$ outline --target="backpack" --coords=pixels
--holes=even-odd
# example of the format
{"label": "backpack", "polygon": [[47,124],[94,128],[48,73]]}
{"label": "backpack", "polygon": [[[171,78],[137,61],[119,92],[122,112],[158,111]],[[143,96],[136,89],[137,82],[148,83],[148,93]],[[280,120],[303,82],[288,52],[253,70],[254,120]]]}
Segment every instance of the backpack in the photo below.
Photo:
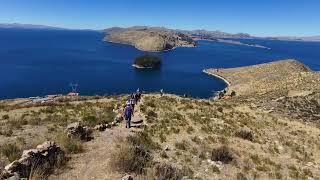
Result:
{"label": "backpack", "polygon": [[125,111],[125,116],[126,118],[130,117],[132,113],[132,109],[131,106],[126,106]]}

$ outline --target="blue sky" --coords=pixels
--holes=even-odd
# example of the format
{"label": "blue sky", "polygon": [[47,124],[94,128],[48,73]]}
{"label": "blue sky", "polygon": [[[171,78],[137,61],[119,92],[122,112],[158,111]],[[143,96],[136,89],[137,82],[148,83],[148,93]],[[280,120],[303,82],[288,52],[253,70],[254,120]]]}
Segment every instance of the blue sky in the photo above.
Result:
{"label": "blue sky", "polygon": [[220,30],[232,33],[246,32],[254,35],[265,36],[273,36],[286,35],[301,36],[320,35],[320,0],[115,0],[111,1],[103,0],[0,0],[0,23],[24,23],[48,25],[70,28],[83,29],[101,29],[114,26],[128,26],[139,25],[164,26],[169,28],[194,29]]}

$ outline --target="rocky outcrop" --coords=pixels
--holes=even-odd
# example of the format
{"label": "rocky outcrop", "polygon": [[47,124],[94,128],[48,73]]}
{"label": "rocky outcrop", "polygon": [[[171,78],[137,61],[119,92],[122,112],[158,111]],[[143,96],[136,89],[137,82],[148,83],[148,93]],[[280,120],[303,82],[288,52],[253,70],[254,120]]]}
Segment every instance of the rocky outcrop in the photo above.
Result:
{"label": "rocky outcrop", "polygon": [[100,125],[96,125],[94,128],[94,130],[100,131],[104,131],[108,128],[111,128],[111,125],[109,124],[98,124]]}
{"label": "rocky outcrop", "polygon": [[135,47],[140,50],[154,52],[168,50],[170,50],[176,47],[195,47],[196,45],[192,38],[182,33],[178,33],[165,29],[156,28],[142,27],[140,28],[127,28],[119,29],[108,31],[109,35],[106,36],[104,40],[109,42],[127,44],[131,45]]}
{"label": "rocky outcrop", "polygon": [[15,179],[26,178],[30,177],[30,173],[40,173],[44,175],[48,174],[52,171],[54,167],[59,166],[63,162],[65,157],[63,152],[60,147],[55,144],[56,143],[51,141],[47,141],[42,144],[38,145],[36,149],[31,149],[23,151],[23,153],[20,159],[14,161],[5,167],[4,171],[2,173],[2,178],[7,179]]}
{"label": "rocky outcrop", "polygon": [[92,133],[91,129],[87,127],[83,127],[79,122],[76,122],[69,124],[66,129],[67,130],[65,130],[69,138],[71,137],[76,138],[78,138],[82,140],[89,140],[91,139],[91,135]]}
{"label": "rocky outcrop", "polygon": [[99,131],[105,131],[105,130],[118,125],[123,119],[122,115],[120,114],[116,116],[113,122],[104,124],[103,123],[101,124],[96,125],[93,129]]}
{"label": "rocky outcrop", "polygon": [[122,176],[122,180],[133,180],[132,176],[131,175],[127,175],[123,177]]}

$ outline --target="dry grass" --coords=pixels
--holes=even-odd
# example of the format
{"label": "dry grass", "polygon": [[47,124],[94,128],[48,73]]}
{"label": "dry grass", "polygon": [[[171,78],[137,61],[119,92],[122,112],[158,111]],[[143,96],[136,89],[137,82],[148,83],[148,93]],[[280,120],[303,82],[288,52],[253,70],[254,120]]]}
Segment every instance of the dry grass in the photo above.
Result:
{"label": "dry grass", "polygon": [[182,179],[184,175],[182,171],[182,170],[179,169],[170,164],[164,163],[159,163],[155,165],[152,167],[154,168],[150,168],[147,173],[145,179],[150,180],[178,180]]}
{"label": "dry grass", "polygon": [[80,139],[74,138],[69,138],[65,133],[61,133],[56,136],[56,140],[57,144],[59,144],[66,153],[69,153],[74,154],[83,152],[83,147],[82,143],[83,143]]}
{"label": "dry grass", "polygon": [[146,147],[146,146],[141,145],[139,146],[133,143],[128,140],[121,140],[118,145],[117,147],[112,154],[110,162],[111,167],[113,167],[115,171],[116,170],[121,172],[130,173],[134,172],[135,173],[140,174],[144,172],[146,167],[151,163],[152,159],[152,157],[150,152]]}
{"label": "dry grass", "polygon": [[[251,178],[270,179],[279,179],[287,177],[300,179],[320,177],[319,166],[319,137],[320,131],[312,124],[296,121],[295,117],[285,118],[281,111],[277,114],[267,113],[262,110],[264,104],[258,104],[262,107],[251,108],[251,103],[264,100],[259,96],[249,100],[240,96],[228,101],[221,100],[217,101],[198,100],[169,95],[152,95],[144,95],[140,108],[147,122],[148,126],[135,135],[123,140],[113,152],[112,166],[116,165],[114,171],[139,173],[142,178],[156,176],[160,179],[182,174],[195,179],[209,179],[213,177],[237,179]],[[23,112],[24,118],[15,117],[10,111],[4,113],[9,115],[8,121],[16,119],[24,119],[28,121],[27,125],[22,124],[19,130],[12,128],[11,137],[0,136],[15,142],[15,136],[22,136],[17,133],[31,125],[31,119],[35,119],[37,127],[46,126],[45,130],[49,130],[48,134],[58,134],[67,123],[82,119],[92,126],[97,123],[109,119],[105,112],[110,114],[111,108],[116,103],[120,108],[119,100],[113,100],[109,103],[101,102],[77,102],[76,104],[63,102],[41,112]],[[78,152],[79,142],[72,142],[68,139],[61,138],[61,147],[72,154]],[[287,107],[293,108],[301,105],[289,106],[297,100],[286,100],[285,103],[289,103]],[[310,109],[317,112],[318,106],[315,102],[315,107]],[[157,164],[167,164],[162,167],[155,169]],[[301,112],[308,113],[309,108],[305,107]],[[28,145],[30,136],[26,136],[25,140]],[[299,104],[304,104],[304,100],[299,98]],[[5,132],[6,128],[1,127],[0,132]],[[164,150],[167,145],[169,150]],[[95,117],[90,120],[89,116]],[[190,172],[198,172],[193,174]]]}
{"label": "dry grass", "polygon": [[22,153],[22,150],[15,144],[6,144],[4,145],[0,148],[1,152],[2,155],[6,157],[9,161],[9,162],[13,162],[15,160],[19,159]]}

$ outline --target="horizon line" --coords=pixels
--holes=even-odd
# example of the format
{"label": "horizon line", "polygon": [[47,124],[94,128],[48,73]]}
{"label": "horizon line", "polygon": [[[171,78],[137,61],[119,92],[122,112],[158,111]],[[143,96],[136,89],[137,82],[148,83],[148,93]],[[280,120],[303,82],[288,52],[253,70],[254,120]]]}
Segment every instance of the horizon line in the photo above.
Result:
{"label": "horizon line", "polygon": [[138,25],[110,26],[106,26],[106,27],[101,29],[89,28],[75,28],[65,27],[58,25],[37,24],[28,23],[24,23],[14,22],[12,23],[0,22],[0,25],[23,25],[42,26],[50,28],[64,29],[67,30],[84,30],[101,31],[110,28],[117,27],[121,28],[140,27],[138,26],[145,27],[154,27],[170,29],[175,30],[179,30],[194,31],[199,30],[212,31],[216,31],[223,32],[231,34],[239,34],[241,33],[248,34],[253,37],[267,38],[270,37],[283,37],[290,38],[295,37],[293,38],[311,37],[320,36],[320,34],[306,35],[262,35],[252,34],[245,32],[230,33],[223,30],[215,29],[197,28],[198,29],[182,28],[174,28],[166,26],[158,26],[142,25]]}

